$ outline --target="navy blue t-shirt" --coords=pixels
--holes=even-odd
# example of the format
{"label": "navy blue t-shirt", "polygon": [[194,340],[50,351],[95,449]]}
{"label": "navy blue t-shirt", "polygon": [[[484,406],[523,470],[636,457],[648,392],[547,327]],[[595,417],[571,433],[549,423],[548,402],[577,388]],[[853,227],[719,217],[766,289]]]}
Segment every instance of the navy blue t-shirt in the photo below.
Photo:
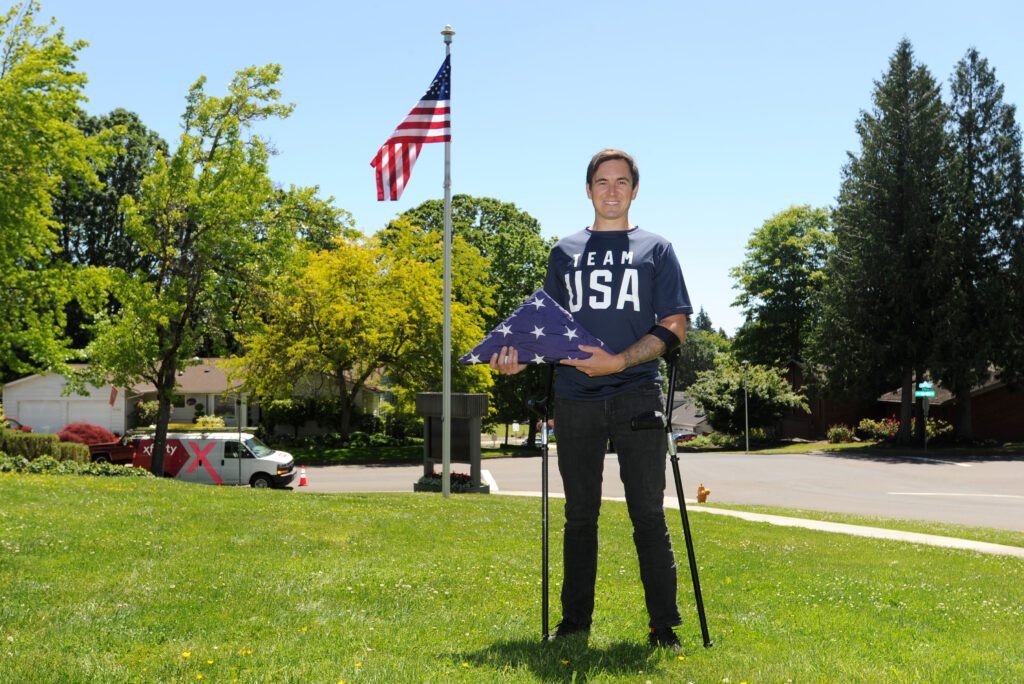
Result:
{"label": "navy blue t-shirt", "polygon": [[[592,231],[588,228],[560,240],[550,252],[544,289],[588,331],[598,337],[615,353],[623,351],[639,339],[659,320],[671,315],[693,313],[679,263],[670,242],[661,236],[636,228],[620,231]],[[591,378],[573,367],[558,365],[555,383],[556,396],[569,399],[602,399],[617,395],[627,389],[650,382],[660,382],[657,358],[613,375]]]}

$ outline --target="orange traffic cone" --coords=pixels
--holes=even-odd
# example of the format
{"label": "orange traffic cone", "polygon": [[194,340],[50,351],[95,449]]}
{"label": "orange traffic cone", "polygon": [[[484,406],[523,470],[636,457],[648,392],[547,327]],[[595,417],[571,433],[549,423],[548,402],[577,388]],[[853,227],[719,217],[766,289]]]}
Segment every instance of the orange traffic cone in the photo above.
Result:
{"label": "orange traffic cone", "polygon": [[308,485],[307,479],[306,470],[304,466],[300,466],[300,476],[299,485],[300,487]]}

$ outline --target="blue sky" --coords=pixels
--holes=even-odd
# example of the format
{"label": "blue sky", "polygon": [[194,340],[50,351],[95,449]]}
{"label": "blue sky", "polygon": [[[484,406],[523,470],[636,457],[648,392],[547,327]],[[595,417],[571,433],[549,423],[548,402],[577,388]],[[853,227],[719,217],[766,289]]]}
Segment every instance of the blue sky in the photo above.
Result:
{"label": "blue sky", "polygon": [[594,215],[584,192],[585,163],[602,147],[618,147],[634,153],[641,170],[640,193],[630,212],[633,223],[671,238],[682,264],[692,301],[731,334],[742,321],[728,269],[742,262],[747,239],[767,218],[793,204],[834,205],[846,152],[859,148],[853,125],[901,38],[911,39],[917,58],[945,85],[956,63],[972,45],[994,66],[1011,104],[1024,101],[1024,4],[992,1],[734,2],[702,3],[634,2],[349,2],[194,0],[171,2],[43,0],[42,15],[55,16],[70,38],[89,41],[78,62],[89,78],[87,111],[96,115],[124,106],[175,146],[187,88],[201,75],[208,76],[207,93],[220,95],[234,71],[252,64],[281,63],[283,100],[297,104],[292,118],[259,127],[280,152],[272,161],[272,176],[282,185],[315,185],[353,215],[363,232],[372,233],[398,213],[443,194],[443,145],[426,145],[400,202],[378,202],[370,159],[425,90],[445,55],[440,29],[452,24],[453,191],[510,201],[540,220],[544,236],[560,236],[588,225]]}

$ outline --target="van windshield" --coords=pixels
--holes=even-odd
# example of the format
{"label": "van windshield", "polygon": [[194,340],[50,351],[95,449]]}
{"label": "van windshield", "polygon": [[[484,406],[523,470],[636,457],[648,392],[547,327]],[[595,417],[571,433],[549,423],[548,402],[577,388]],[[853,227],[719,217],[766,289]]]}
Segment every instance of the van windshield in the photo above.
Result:
{"label": "van windshield", "polygon": [[269,456],[275,451],[256,437],[251,437],[243,441],[245,445],[256,458]]}

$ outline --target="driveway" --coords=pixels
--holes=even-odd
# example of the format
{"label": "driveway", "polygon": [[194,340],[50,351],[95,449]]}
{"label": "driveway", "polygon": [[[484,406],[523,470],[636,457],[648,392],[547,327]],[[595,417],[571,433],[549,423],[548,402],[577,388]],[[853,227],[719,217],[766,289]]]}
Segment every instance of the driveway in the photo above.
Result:
{"label": "driveway", "polygon": [[[1024,459],[982,460],[946,460],[941,457],[851,457],[801,454],[751,455],[739,453],[680,453],[680,465],[685,497],[692,500],[700,483],[712,491],[708,502],[723,504],[750,504],[940,522],[1024,531]],[[422,465],[307,467],[309,485],[296,491],[325,492],[411,492],[413,483],[422,475]],[[496,493],[540,492],[541,457],[485,459],[482,464]],[[623,497],[616,456],[609,453],[605,462],[604,497]],[[551,494],[563,491],[553,452],[549,461]],[[667,496],[675,496],[671,467],[666,467]],[[452,464],[456,472],[469,472],[467,464]]]}

